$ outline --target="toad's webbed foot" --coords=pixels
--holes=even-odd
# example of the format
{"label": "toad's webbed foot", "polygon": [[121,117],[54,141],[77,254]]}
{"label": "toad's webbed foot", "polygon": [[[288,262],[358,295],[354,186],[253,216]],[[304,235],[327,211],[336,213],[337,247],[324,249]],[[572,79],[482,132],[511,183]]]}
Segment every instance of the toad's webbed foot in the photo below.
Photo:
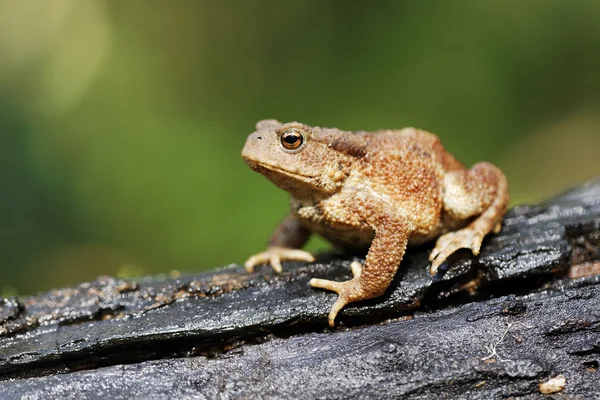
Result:
{"label": "toad's webbed foot", "polygon": [[432,263],[430,269],[430,273],[432,276],[436,274],[439,267],[448,257],[461,248],[467,248],[471,249],[472,253],[477,256],[479,253],[482,242],[485,234],[470,228],[466,228],[455,232],[450,232],[445,234],[438,238],[436,245],[429,257],[429,259]]}

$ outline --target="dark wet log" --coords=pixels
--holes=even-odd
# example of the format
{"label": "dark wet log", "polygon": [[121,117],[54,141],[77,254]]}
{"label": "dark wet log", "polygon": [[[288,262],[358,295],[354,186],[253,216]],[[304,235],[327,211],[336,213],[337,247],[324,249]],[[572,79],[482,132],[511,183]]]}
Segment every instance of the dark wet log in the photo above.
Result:
{"label": "dark wet log", "polygon": [[410,250],[395,281],[385,297],[346,308],[338,319],[340,326],[330,331],[325,320],[335,294],[310,289],[309,278],[349,279],[349,259],[326,255],[311,265],[292,263],[284,265],[285,273],[277,277],[267,267],[247,276],[237,265],[202,275],[177,278],[151,277],[138,280],[101,279],[74,287],[25,298],[4,299],[0,303],[0,398],[102,397],[107,398],[261,397],[344,398],[350,397],[411,398],[538,398],[540,383],[561,374],[566,378],[563,393],[593,399],[600,390],[597,375],[600,347],[600,179],[540,205],[516,207],[508,215],[501,233],[486,240],[479,258],[462,251],[452,258],[450,270],[441,278],[431,279],[427,273],[429,246]]}

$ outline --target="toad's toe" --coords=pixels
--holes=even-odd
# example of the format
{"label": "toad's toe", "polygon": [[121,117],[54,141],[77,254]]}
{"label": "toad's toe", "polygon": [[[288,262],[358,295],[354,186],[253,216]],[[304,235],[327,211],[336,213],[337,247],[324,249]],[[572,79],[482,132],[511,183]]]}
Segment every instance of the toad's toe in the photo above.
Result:
{"label": "toad's toe", "polygon": [[448,257],[461,248],[469,248],[474,255],[479,255],[481,244],[484,236],[481,233],[468,228],[467,228],[454,232],[450,232],[440,237],[437,242],[429,258],[432,263],[430,269],[430,273],[432,276],[436,275],[439,267]]}
{"label": "toad's toe", "polygon": [[276,273],[282,273],[282,268],[281,261],[291,260],[296,261],[314,262],[315,260],[314,256],[310,253],[299,249],[294,249],[279,247],[269,247],[267,250],[252,256],[246,261],[244,265],[247,272],[251,273],[257,265],[264,264],[270,264],[273,269]]}

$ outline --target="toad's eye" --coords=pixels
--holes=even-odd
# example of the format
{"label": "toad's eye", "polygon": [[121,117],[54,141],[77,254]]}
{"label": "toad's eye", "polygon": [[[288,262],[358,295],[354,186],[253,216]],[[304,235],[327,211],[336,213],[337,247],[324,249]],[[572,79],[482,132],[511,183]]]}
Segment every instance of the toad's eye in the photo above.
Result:
{"label": "toad's eye", "polygon": [[295,150],[299,149],[302,145],[304,141],[304,135],[298,131],[294,129],[289,129],[284,132],[281,136],[280,140],[283,147],[288,150]]}

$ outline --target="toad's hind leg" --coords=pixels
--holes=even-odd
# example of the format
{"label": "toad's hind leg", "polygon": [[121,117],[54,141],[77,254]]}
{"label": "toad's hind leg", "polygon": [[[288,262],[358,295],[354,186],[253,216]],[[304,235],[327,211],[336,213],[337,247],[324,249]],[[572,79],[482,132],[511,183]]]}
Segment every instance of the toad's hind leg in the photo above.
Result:
{"label": "toad's hind leg", "polygon": [[473,255],[478,255],[483,238],[492,231],[499,232],[501,221],[509,203],[508,186],[506,178],[497,167],[489,163],[482,162],[476,164],[469,170],[455,171],[447,174],[444,181],[443,208],[452,220],[463,220],[477,216],[468,226],[455,232],[450,232],[443,235],[438,239],[436,245],[429,258],[432,263],[430,270],[431,275],[435,275],[439,266],[452,254],[460,248],[471,248]]}

